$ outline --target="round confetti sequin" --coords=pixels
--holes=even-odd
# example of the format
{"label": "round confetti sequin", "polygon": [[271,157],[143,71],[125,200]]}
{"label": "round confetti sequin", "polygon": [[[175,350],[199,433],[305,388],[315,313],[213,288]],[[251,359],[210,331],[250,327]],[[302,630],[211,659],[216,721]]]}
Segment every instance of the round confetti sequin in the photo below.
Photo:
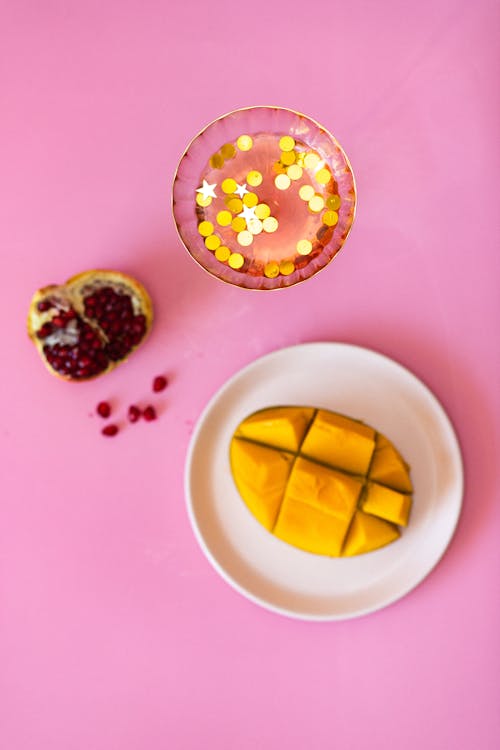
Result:
{"label": "round confetti sequin", "polygon": [[328,226],[335,226],[338,221],[338,213],[332,210],[328,210],[323,214],[322,219],[323,223]]}
{"label": "round confetti sequin", "polygon": [[289,188],[291,184],[291,178],[286,174],[278,174],[275,179],[275,186],[280,190],[285,190]]}
{"label": "round confetti sequin", "polygon": [[270,216],[271,211],[270,207],[266,204],[264,203],[260,203],[262,204],[258,204],[255,208],[255,214],[258,219],[263,220]]}
{"label": "round confetti sequin", "polygon": [[329,195],[326,199],[326,204],[327,208],[336,211],[340,206],[341,200],[340,202],[340,197],[337,195]]}
{"label": "round confetti sequin", "polygon": [[231,266],[230,267],[234,269],[238,269],[242,267],[244,263],[244,257],[239,253],[231,253],[227,263]]}
{"label": "round confetti sequin", "polygon": [[264,268],[264,273],[266,277],[271,278],[276,278],[279,274],[279,266],[277,262],[271,261],[266,264]]}
{"label": "round confetti sequin", "polygon": [[283,174],[286,172],[286,168],[284,166],[280,161],[278,161],[273,164],[273,171],[277,174]]}
{"label": "round confetti sequin", "polygon": [[202,221],[198,226],[198,231],[203,237],[207,237],[213,233],[214,229],[214,227],[212,223],[208,221]]}
{"label": "round confetti sequin", "polygon": [[293,262],[291,261],[282,261],[279,266],[279,270],[282,275],[290,275],[295,270],[295,266]]}
{"label": "round confetti sequin", "polygon": [[253,187],[257,187],[261,184],[263,180],[263,176],[260,172],[256,170],[251,170],[247,175],[246,182]]}
{"label": "round confetti sequin", "polygon": [[231,212],[227,210],[223,210],[217,213],[217,223],[221,226],[229,226],[233,218]]}
{"label": "round confetti sequin", "polygon": [[231,194],[235,192],[235,191],[238,186],[235,180],[231,178],[227,178],[222,182],[221,187],[222,191],[227,194]]}
{"label": "round confetti sequin", "polygon": [[242,135],[238,137],[236,144],[239,150],[244,151],[249,151],[253,145],[253,141],[251,137],[247,135]]}
{"label": "round confetti sequin", "polygon": [[231,254],[231,253],[230,249],[226,246],[220,245],[215,251],[215,256],[219,261],[223,262],[227,261]]}
{"label": "round confetti sequin", "polygon": [[279,227],[278,220],[274,217],[270,216],[263,220],[263,230],[266,232],[271,233],[275,232]]}
{"label": "round confetti sequin", "polygon": [[325,168],[320,168],[317,173],[316,171],[315,177],[316,181],[321,184],[323,185],[327,185],[331,178],[331,174],[329,170]]}
{"label": "round confetti sequin", "polygon": [[260,234],[263,230],[263,226],[262,221],[257,218],[255,219],[251,219],[248,223],[248,229],[251,233],[252,235],[256,235]]}
{"label": "round confetti sequin", "polygon": [[221,240],[220,239],[217,235],[213,234],[205,238],[205,244],[207,248],[208,249],[212,251],[216,250],[221,244]]}
{"label": "round confetti sequin", "polygon": [[286,166],[293,165],[296,159],[296,156],[294,151],[289,151],[291,152],[282,152],[281,157],[281,163]]}
{"label": "round confetti sequin", "polygon": [[197,193],[196,196],[196,202],[198,206],[203,207],[207,207],[211,204],[212,200],[212,196],[203,197],[202,193]]}
{"label": "round confetti sequin", "polygon": [[251,232],[247,230],[243,230],[238,233],[237,238],[238,243],[242,246],[246,247],[252,244],[253,240],[253,236]]}
{"label": "round confetti sequin", "polygon": [[303,173],[303,169],[299,166],[297,164],[293,164],[287,168],[287,174],[290,178],[292,180],[297,180],[301,178]]}
{"label": "round confetti sequin", "polygon": [[307,255],[311,253],[312,249],[312,242],[306,239],[301,239],[303,240],[298,241],[296,246],[297,252],[301,255]]}
{"label": "round confetti sequin", "polygon": [[279,140],[279,145],[280,149],[284,152],[288,152],[293,151],[294,147],[295,147],[296,143],[293,137],[289,136],[284,136]]}
{"label": "round confetti sequin", "polygon": [[306,154],[304,159],[305,167],[309,169],[313,169],[318,165],[320,161],[320,157],[316,154],[312,152],[310,152]]}
{"label": "round confetti sequin", "polygon": [[305,156],[304,152],[298,152],[296,158],[296,162],[300,167],[304,167],[305,165]]}
{"label": "round confetti sequin", "polygon": [[257,205],[259,201],[258,200],[258,196],[254,193],[250,192],[246,194],[245,194],[243,198],[243,203],[248,207],[253,207]]}
{"label": "round confetti sequin", "polygon": [[233,213],[240,213],[243,207],[243,203],[241,199],[237,197],[229,196],[226,200],[226,204],[229,210]]}
{"label": "round confetti sequin", "polygon": [[313,186],[309,185],[303,185],[299,190],[299,197],[304,201],[308,202],[314,196],[315,192]]}
{"label": "round confetti sequin", "polygon": [[210,159],[209,163],[212,168],[216,169],[220,169],[223,167],[224,163],[224,157],[220,154],[218,153],[213,155]]}
{"label": "round confetti sequin", "polygon": [[324,207],[324,200],[322,196],[318,194],[316,194],[309,200],[308,204],[309,208],[312,212],[317,213],[321,211]]}
{"label": "round confetti sequin", "polygon": [[233,219],[231,223],[231,226],[234,231],[238,233],[246,229],[246,222],[244,218],[238,216]]}
{"label": "round confetti sequin", "polygon": [[231,143],[226,143],[220,150],[221,154],[225,160],[229,160],[233,158],[236,154],[236,150],[233,144]]}

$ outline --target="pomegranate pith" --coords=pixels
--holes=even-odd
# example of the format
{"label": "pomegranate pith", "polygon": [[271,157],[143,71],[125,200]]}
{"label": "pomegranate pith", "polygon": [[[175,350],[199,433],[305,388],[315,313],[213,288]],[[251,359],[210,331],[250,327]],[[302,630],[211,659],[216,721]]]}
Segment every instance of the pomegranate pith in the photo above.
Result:
{"label": "pomegranate pith", "polygon": [[105,436],[115,436],[118,432],[119,431],[117,425],[111,424],[103,428],[101,432]]}
{"label": "pomegranate pith", "polygon": [[153,391],[155,392],[159,392],[163,391],[166,387],[168,383],[167,379],[163,376],[157,376],[154,378],[153,385]]}
{"label": "pomegranate pith", "polygon": [[104,418],[108,418],[110,416],[111,412],[111,408],[109,403],[104,401],[98,404],[96,410],[99,415]]}
{"label": "pomegranate pith", "polygon": [[143,413],[143,417],[147,422],[151,421],[156,420],[157,416],[155,408],[151,405],[149,405],[144,409]]}

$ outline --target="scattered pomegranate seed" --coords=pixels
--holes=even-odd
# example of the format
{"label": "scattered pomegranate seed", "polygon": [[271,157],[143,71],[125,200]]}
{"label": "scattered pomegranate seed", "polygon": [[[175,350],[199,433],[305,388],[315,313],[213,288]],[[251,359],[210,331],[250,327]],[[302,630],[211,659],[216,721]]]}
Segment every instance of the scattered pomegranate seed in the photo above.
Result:
{"label": "scattered pomegranate seed", "polygon": [[135,405],[130,405],[128,411],[128,418],[131,423],[134,423],[138,421],[141,415],[141,412],[139,408]]}
{"label": "scattered pomegranate seed", "polygon": [[97,405],[96,410],[99,415],[104,418],[108,418],[110,416],[111,412],[111,408],[108,402],[102,401]]}
{"label": "scattered pomegranate seed", "polygon": [[117,425],[111,424],[109,425],[108,425],[102,429],[102,434],[106,436],[115,436],[118,432],[119,431]]}
{"label": "scattered pomegranate seed", "polygon": [[153,406],[149,405],[150,406],[147,406],[143,413],[143,416],[146,421],[152,421],[156,419],[157,417],[156,411]]}
{"label": "scattered pomegranate seed", "polygon": [[46,300],[43,300],[39,302],[38,301],[37,308],[40,312],[44,312],[50,309],[52,306],[50,302]]}
{"label": "scattered pomegranate seed", "polygon": [[163,376],[158,376],[154,378],[153,385],[153,391],[155,392],[159,392],[163,391],[166,387],[168,383],[167,379]]}

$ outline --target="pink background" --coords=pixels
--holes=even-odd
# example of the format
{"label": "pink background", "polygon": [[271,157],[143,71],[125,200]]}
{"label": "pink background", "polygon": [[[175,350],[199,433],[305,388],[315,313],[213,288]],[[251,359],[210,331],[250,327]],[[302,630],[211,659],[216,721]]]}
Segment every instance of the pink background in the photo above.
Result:
{"label": "pink background", "polygon": [[[494,45],[499,29],[498,3],[451,0],[360,2],[193,2],[0,1],[0,244],[4,317],[2,345],[0,584],[0,746],[7,750],[282,749],[324,748],[489,749],[499,745],[498,697],[500,686],[499,511],[494,459],[500,355],[498,339],[498,64]],[[236,371],[260,355],[286,345],[313,340],[340,340],[375,348],[408,366],[434,390],[455,424],[463,449],[466,473],[465,503],[457,534],[441,563],[416,590],[389,608],[357,620],[324,624],[302,623],[271,614],[240,597],[216,575],[199,550],[187,521],[183,493],[183,464],[193,423],[212,394]],[[287,292],[257,295],[220,284],[202,272],[179,244],[170,214],[169,197],[174,168],[188,140],[210,120],[233,108],[257,103],[286,105],[311,115],[335,133],[352,161],[359,189],[358,217],[344,252],[321,275]],[[45,371],[25,333],[26,307],[35,288],[89,268],[105,266],[136,274],[152,292],[158,318],[151,338],[126,366],[92,384],[61,383]],[[110,398],[120,415],[131,401],[147,401],[153,375],[168,372],[172,384],[160,399],[161,417],[154,425],[137,424],[107,442],[92,411],[98,399]]]}

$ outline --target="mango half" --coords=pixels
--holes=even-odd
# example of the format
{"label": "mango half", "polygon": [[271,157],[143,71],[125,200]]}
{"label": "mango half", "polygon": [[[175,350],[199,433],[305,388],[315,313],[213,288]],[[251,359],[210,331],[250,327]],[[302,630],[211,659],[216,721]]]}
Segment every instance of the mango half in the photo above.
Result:
{"label": "mango half", "polygon": [[400,528],[407,525],[411,509],[413,488],[409,473],[410,467],[387,438],[362,422],[337,413],[308,407],[280,406],[261,410],[249,416],[239,424],[231,440],[230,451],[231,468],[236,487],[251,513],[266,529],[285,542],[312,553],[336,557],[353,556],[372,551],[396,540],[400,535]]}

